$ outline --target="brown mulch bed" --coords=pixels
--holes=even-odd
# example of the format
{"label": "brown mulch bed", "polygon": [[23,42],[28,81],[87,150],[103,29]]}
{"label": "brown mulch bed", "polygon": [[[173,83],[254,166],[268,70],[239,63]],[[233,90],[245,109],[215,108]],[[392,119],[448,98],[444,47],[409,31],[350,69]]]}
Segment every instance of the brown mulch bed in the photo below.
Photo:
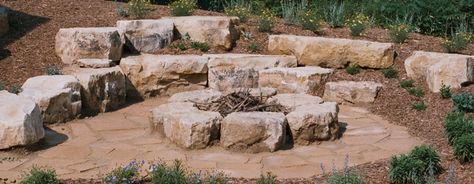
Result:
{"label": "brown mulch bed", "polygon": [[[54,41],[55,35],[60,28],[75,27],[93,27],[114,26],[117,20],[126,18],[119,17],[115,11],[118,4],[112,1],[90,0],[0,0],[0,5],[8,7],[14,10],[10,16],[11,31],[0,39],[0,83],[8,88],[15,85],[20,86],[27,78],[43,74],[46,66],[51,65],[62,65],[54,50]],[[430,93],[423,81],[416,81],[416,86],[422,87],[427,94],[423,97],[419,98],[412,96],[405,90],[399,87],[399,82],[407,78],[404,67],[403,62],[415,50],[446,52],[441,45],[441,38],[412,33],[406,43],[395,45],[398,56],[395,61],[394,67],[399,71],[399,77],[395,79],[386,79],[379,70],[364,69],[361,73],[354,76],[349,75],[343,70],[337,70],[330,81],[343,80],[352,80],[356,81],[367,80],[379,82],[385,85],[374,104],[369,106],[372,112],[381,115],[396,124],[408,127],[410,134],[423,138],[427,144],[432,145],[442,157],[442,165],[446,170],[451,163],[455,165],[457,177],[461,183],[474,183],[474,164],[461,164],[454,158],[452,149],[443,136],[443,120],[445,116],[452,108],[452,102],[441,98],[439,94]],[[326,27],[318,34],[279,22],[275,27],[272,34],[287,34],[357,39],[385,42],[390,42],[387,30],[379,28],[373,28],[369,30],[361,37],[351,37],[347,28],[330,29]],[[249,53],[248,46],[253,42],[258,43],[261,49],[258,53],[268,53],[265,48],[268,41],[268,33],[261,33],[257,31],[257,25],[255,19],[250,19],[247,23],[241,24],[241,30],[252,33],[252,39],[246,39],[242,38],[237,42],[237,46],[230,52],[237,53]],[[368,183],[388,183],[387,173],[388,169],[387,161],[380,161],[375,163],[365,164],[357,167],[358,170],[365,174]],[[199,54],[202,52],[191,49],[184,52],[174,48],[167,48],[157,52],[161,54]],[[169,10],[163,6],[153,6],[154,10],[148,18],[157,18],[169,15]],[[309,179],[302,179],[284,180],[283,183],[308,183],[324,180],[320,177]],[[412,109],[412,102],[423,101],[428,105],[428,110],[419,112]],[[219,13],[197,10],[195,15],[222,15]],[[471,44],[462,54],[474,55],[474,45]],[[474,85],[456,91],[466,91],[474,92]],[[209,53],[221,53],[226,52],[212,47]],[[439,176],[439,181],[445,181],[446,172]],[[65,183],[90,183],[84,181],[69,181]],[[247,180],[234,179],[245,184]]]}

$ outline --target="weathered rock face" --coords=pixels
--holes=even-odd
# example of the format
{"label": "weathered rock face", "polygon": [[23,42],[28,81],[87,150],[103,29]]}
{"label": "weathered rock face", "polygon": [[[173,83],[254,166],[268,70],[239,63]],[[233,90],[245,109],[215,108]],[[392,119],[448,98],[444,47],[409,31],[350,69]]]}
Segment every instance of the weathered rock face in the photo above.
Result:
{"label": "weathered rock face", "polygon": [[216,112],[210,112],[197,110],[196,108],[192,108],[193,103],[171,103],[163,105],[152,111],[152,127],[156,130],[161,124],[163,127],[164,135],[172,141],[184,148],[193,149],[201,149],[207,147],[213,141],[219,138],[220,123],[222,119],[221,115]]}
{"label": "weathered rock face", "polygon": [[175,27],[182,37],[190,36],[189,37],[192,41],[205,42],[211,46],[220,47],[226,49],[231,49],[235,44],[235,42],[239,37],[240,32],[235,28],[239,24],[239,20],[237,17],[217,16],[186,16],[182,17],[167,17],[164,19],[170,19],[174,22]]}
{"label": "weathered rock face", "polygon": [[285,142],[286,135],[287,121],[283,113],[263,112],[235,112],[230,114],[224,118],[221,124],[221,145],[228,149],[248,150],[253,152],[270,151],[272,152],[278,150]]}
{"label": "weathered rock face", "polygon": [[306,94],[277,94],[269,99],[270,102],[274,102],[280,104],[286,108],[291,111],[295,110],[297,107],[302,106],[318,104],[323,103],[323,100],[319,97]]}
{"label": "weathered rock face", "polygon": [[115,66],[115,64],[112,60],[108,59],[77,59],[75,62],[75,64],[82,68],[106,68]]}
{"label": "weathered rock face", "polygon": [[71,64],[78,59],[109,59],[115,61],[120,60],[122,53],[122,42],[119,34],[116,28],[110,27],[105,27],[103,28],[72,28],[60,29],[56,36],[55,50],[57,55],[61,58],[62,62],[66,64]]}
{"label": "weathered rock face", "polygon": [[208,70],[207,65],[208,61],[207,57],[192,55],[153,55],[146,54],[138,56],[130,56],[122,59],[120,65],[122,70],[129,80],[127,84],[127,95],[134,96],[149,97],[159,95],[167,95],[185,91],[203,89],[207,83],[207,74]]}
{"label": "weathered rock face", "polygon": [[150,133],[153,134],[158,133],[162,133],[164,134],[163,126],[163,122],[166,115],[178,113],[184,113],[192,111],[198,111],[198,110],[195,106],[194,108],[194,103],[190,102],[172,102],[174,103],[169,103],[161,105],[156,108],[152,109],[149,117],[150,121]]}
{"label": "weathered rock face", "polygon": [[405,67],[408,77],[416,79],[425,79],[431,91],[438,92],[442,84],[444,84],[453,88],[460,88],[462,83],[470,82],[474,82],[474,56],[454,54],[438,53],[431,52],[415,51],[410,57],[405,60]]}
{"label": "weathered rock face", "polygon": [[258,82],[260,87],[271,87],[276,89],[280,93],[298,93],[315,94],[319,88],[321,88],[333,72],[333,69],[328,69],[317,67],[298,67],[296,68],[273,68],[259,71],[259,78]]}
{"label": "weathered rock face", "polygon": [[296,58],[292,56],[270,55],[237,54],[215,54],[211,55],[203,55],[209,58],[209,87],[216,90],[225,91],[236,88],[254,88],[258,87],[258,72],[265,69],[277,67],[296,67],[297,63]]}
{"label": "weathered rock face", "polygon": [[250,95],[256,97],[264,97],[268,98],[276,95],[277,94],[277,90],[275,88],[265,87],[261,87],[259,88],[240,88],[232,89],[225,91],[225,95],[235,92],[245,91],[248,90]]}
{"label": "weathered rock face", "polygon": [[336,102],[326,102],[321,104],[315,104],[300,106],[286,116],[292,133],[294,142],[298,144],[306,145],[316,141],[333,140],[337,138],[339,130],[338,113],[339,110]]}
{"label": "weathered rock face", "polygon": [[76,69],[70,74],[75,76],[79,81],[82,87],[81,89],[82,107],[86,114],[94,114],[100,112],[105,112],[115,110],[125,103],[126,98],[126,94],[125,77],[121,72],[120,67],[116,66],[117,67],[95,69],[83,68]]}
{"label": "weathered rock face", "polygon": [[291,54],[296,56],[300,65],[328,67],[333,68],[342,68],[351,63],[356,64],[362,67],[377,68],[387,68],[393,64],[394,54],[393,44],[389,43],[384,43],[356,40],[333,38],[314,37],[287,35],[271,35],[269,38],[268,50],[273,54]]}
{"label": "weathered rock face", "polygon": [[8,10],[4,7],[0,7],[0,36],[2,36],[8,32],[9,30],[8,12]]}
{"label": "weathered rock face", "polygon": [[197,90],[185,92],[177,93],[171,96],[168,100],[170,102],[184,102],[203,103],[209,103],[219,98],[223,95],[221,92],[213,90],[207,89],[203,90]]}
{"label": "weathered rock face", "polygon": [[379,92],[383,86],[382,84],[368,81],[359,82],[349,81],[341,81],[337,82],[328,82],[326,85],[323,98],[326,101],[332,101],[340,103],[347,103],[345,102],[354,103],[370,103],[374,102]]}
{"label": "weathered rock face", "polygon": [[172,20],[168,19],[159,19],[155,20],[126,20],[117,22],[117,27],[122,38],[122,42],[126,44],[127,48],[133,51],[145,53],[153,53],[162,48],[170,44],[173,40],[173,35],[174,25]]}
{"label": "weathered rock face", "polygon": [[81,96],[80,92],[81,86],[78,80],[74,76],[66,75],[55,75],[53,76],[39,76],[28,79],[22,86],[23,91],[19,94],[20,97],[29,98],[39,105],[44,123],[62,123],[76,118],[81,113]]}
{"label": "weathered rock face", "polygon": [[26,98],[22,98],[14,94],[9,93],[6,91],[0,91],[0,149],[4,149],[9,148],[15,146],[27,145],[32,144],[37,142],[44,137],[45,134],[42,121],[40,108],[31,100]]}

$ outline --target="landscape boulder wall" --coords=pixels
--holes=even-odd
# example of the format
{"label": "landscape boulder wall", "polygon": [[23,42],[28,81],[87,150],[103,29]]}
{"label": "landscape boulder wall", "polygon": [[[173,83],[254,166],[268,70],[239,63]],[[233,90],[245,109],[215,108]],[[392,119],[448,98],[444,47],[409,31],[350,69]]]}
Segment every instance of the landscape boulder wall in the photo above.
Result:
{"label": "landscape boulder wall", "polygon": [[9,30],[8,12],[8,9],[4,7],[0,7],[0,37],[7,33]]}
{"label": "landscape boulder wall", "polygon": [[202,56],[209,58],[209,87],[214,90],[225,91],[233,90],[237,88],[254,88],[258,87],[259,70],[262,70],[277,67],[297,67],[297,61],[294,56],[276,55],[265,55],[243,54],[207,54]]}
{"label": "landscape boulder wall", "polygon": [[282,35],[270,35],[269,38],[268,49],[271,54],[282,54],[293,55],[298,58],[299,65],[312,66],[318,66],[332,68],[343,68],[351,64],[355,64],[361,67],[374,68],[387,68],[393,65],[394,59],[394,48],[392,43],[383,43],[366,41],[335,38],[312,37],[306,36]]}
{"label": "landscape boulder wall", "polygon": [[204,89],[207,84],[207,77],[208,69],[207,65],[208,61],[208,57],[193,55],[158,55],[142,54],[144,55],[124,57],[121,61],[120,66],[127,77],[127,95],[135,97],[147,97],[159,95],[170,95],[179,92],[202,89]]}
{"label": "landscape boulder wall", "polygon": [[264,70],[260,70],[259,73],[258,83],[259,87],[268,87],[275,88],[280,93],[297,93],[316,94],[317,90],[322,88],[331,74],[333,73],[333,69],[328,69],[317,67],[298,67],[296,68],[272,68]]}
{"label": "landscape boulder wall", "polygon": [[330,82],[326,83],[323,99],[326,101],[331,101],[341,103],[370,103],[374,102],[377,96],[379,91],[382,89],[383,85],[379,83],[367,81],[358,82],[352,81],[339,81],[337,82]]}
{"label": "landscape boulder wall", "polygon": [[63,123],[73,119],[80,115],[81,111],[81,93],[80,95],[81,86],[78,80],[74,76],[68,75],[54,75],[52,76],[39,76],[28,79],[22,86],[22,91],[19,96],[33,100],[37,104],[39,105],[41,111],[43,122],[51,124],[54,123]]}
{"label": "landscape boulder wall", "polygon": [[154,53],[159,49],[163,48],[167,46],[173,41],[174,32],[174,25],[172,20],[168,19],[154,19],[152,20],[125,20],[117,22],[117,27],[122,39],[122,42],[126,45],[128,49],[135,52],[148,53]]}
{"label": "landscape boulder wall", "polygon": [[236,40],[239,40],[240,31],[235,27],[239,25],[239,17],[215,16],[183,16],[181,17],[166,17],[162,19],[171,19],[173,22],[177,31],[179,32],[181,38],[189,37],[190,40],[200,42],[205,42],[211,46],[218,47],[228,50],[234,47]]}
{"label": "landscape boulder wall", "polygon": [[290,111],[294,111],[297,107],[311,105],[323,103],[323,100],[319,97],[306,94],[305,94],[286,93],[288,94],[278,94],[270,98],[269,101],[270,102],[279,104],[283,106]]}
{"label": "landscape boulder wall", "polygon": [[224,148],[237,150],[241,150],[253,152],[259,152],[268,151],[272,152],[277,150],[284,145],[287,134],[286,130],[288,125],[284,113],[268,112],[234,112],[225,117],[222,121],[221,126],[221,144]]}
{"label": "landscape boulder wall", "polygon": [[41,111],[39,107],[32,100],[25,98],[20,97],[14,94],[10,93],[6,91],[0,91],[0,149],[4,149],[16,146],[29,145],[37,142],[44,137],[45,133],[41,116]]}
{"label": "landscape boulder wall", "polygon": [[201,111],[193,107],[193,103],[187,102],[176,103],[171,103],[162,105],[152,111],[151,122],[152,132],[156,132],[159,128],[161,126],[166,137],[181,147],[189,149],[200,149],[205,148],[211,144],[215,140],[219,139],[220,124],[222,119],[221,115],[217,112]]}
{"label": "landscape boulder wall", "polygon": [[126,98],[126,92],[125,77],[118,66],[114,66],[116,67],[95,69],[89,68],[80,68],[74,69],[71,73],[71,75],[75,76],[79,81],[81,85],[81,91],[82,107],[83,111],[87,114],[95,114],[101,112],[105,112],[115,110],[119,108],[125,104]]}
{"label": "landscape boulder wall", "polygon": [[64,64],[73,64],[78,59],[109,59],[113,61],[119,61],[121,57],[123,45],[117,28],[113,27],[99,27],[95,28],[68,28],[60,29],[56,36],[55,49],[56,53],[61,59]]}
{"label": "landscape boulder wall", "polygon": [[465,83],[474,82],[474,56],[455,54],[440,53],[419,51],[415,51],[410,57],[405,60],[405,67],[408,77],[419,80],[425,80],[429,88],[432,92],[438,92],[443,84],[452,88],[460,88],[464,82]]}
{"label": "landscape boulder wall", "polygon": [[286,117],[293,137],[293,140],[296,144],[307,145],[315,141],[319,141],[332,140],[338,138],[339,127],[338,116],[339,109],[337,103],[333,102],[326,102],[321,104],[317,104],[305,105],[296,107],[294,111],[290,112]]}

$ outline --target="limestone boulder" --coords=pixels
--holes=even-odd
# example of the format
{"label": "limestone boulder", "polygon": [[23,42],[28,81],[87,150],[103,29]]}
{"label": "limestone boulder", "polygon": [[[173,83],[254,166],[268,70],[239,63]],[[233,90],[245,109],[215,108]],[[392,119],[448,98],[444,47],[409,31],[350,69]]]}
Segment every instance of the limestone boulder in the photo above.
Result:
{"label": "limestone boulder", "polygon": [[4,91],[0,91],[0,149],[4,149],[16,146],[29,145],[37,142],[44,137],[45,133],[42,120],[40,108],[31,100],[27,98],[23,98],[11,93]]}
{"label": "limestone boulder", "polygon": [[163,104],[151,110],[149,118],[150,122],[150,132],[151,134],[160,133],[164,134],[163,127],[164,117],[165,119],[168,115],[172,115],[176,113],[183,113],[192,111],[196,111],[198,110],[194,105],[194,103],[190,102],[171,102],[173,103],[169,103]]}
{"label": "limestone boulder", "polygon": [[117,61],[121,59],[123,45],[117,28],[113,27],[98,27],[94,28],[68,28],[60,29],[56,36],[55,49],[57,54],[65,64],[71,64],[78,59],[109,59],[113,61]]}
{"label": "limestone boulder", "polygon": [[0,36],[2,36],[8,32],[9,30],[8,12],[8,10],[4,7],[0,7]]}
{"label": "limestone boulder", "polygon": [[315,105],[323,103],[323,100],[319,97],[306,94],[297,94],[291,93],[293,94],[278,94],[274,96],[269,99],[269,102],[277,103],[283,106],[289,110],[292,111],[296,109],[297,107],[311,105]]}
{"label": "limestone boulder", "polygon": [[205,90],[197,90],[178,93],[177,93],[171,96],[168,100],[170,102],[184,102],[203,103],[209,103],[218,99],[224,95],[221,92],[213,90],[207,89],[203,89]]}
{"label": "limestone boulder", "polygon": [[174,24],[176,29],[179,33],[182,38],[188,37],[190,40],[207,43],[211,46],[218,47],[229,50],[234,46],[236,41],[239,37],[240,31],[235,27],[239,25],[239,21],[238,17],[216,16],[185,16],[181,17],[167,17],[163,19],[171,19]]}
{"label": "limestone boulder", "polygon": [[83,68],[106,68],[115,66],[115,64],[112,60],[108,59],[77,59],[74,63],[80,67]]}
{"label": "limestone boulder", "polygon": [[105,112],[115,110],[125,104],[126,98],[126,92],[125,77],[118,66],[114,66],[116,67],[95,69],[89,68],[78,68],[72,71],[71,70],[71,75],[75,76],[79,81],[81,85],[81,90],[82,108],[86,114],[94,114],[100,112]]}
{"label": "limestone boulder", "polygon": [[331,101],[341,103],[370,103],[374,102],[377,96],[379,91],[382,89],[383,85],[379,83],[368,81],[357,82],[353,81],[339,81],[337,82],[330,82],[326,83],[323,99],[326,101]]}
{"label": "limestone boulder", "polygon": [[244,54],[209,54],[204,56],[209,58],[209,88],[221,91],[228,91],[229,89],[242,88],[254,88],[258,87],[258,72],[261,70],[277,67],[297,67],[297,62],[295,56],[275,55],[266,55]]}
{"label": "limestone boulder", "polygon": [[81,86],[78,80],[74,76],[68,75],[54,75],[52,76],[39,76],[28,79],[22,86],[22,91],[19,95],[22,97],[30,99],[39,105],[44,123],[62,123],[73,119],[80,115],[82,106],[80,90]]}
{"label": "limestone boulder", "polygon": [[339,128],[338,115],[339,109],[337,103],[333,102],[326,102],[321,104],[315,104],[300,106],[286,116],[295,143],[305,145],[309,144],[315,141],[333,140],[338,137]]}
{"label": "limestone boulder", "polygon": [[335,38],[312,37],[306,36],[282,35],[271,35],[269,38],[268,49],[271,54],[288,54],[295,55],[298,59],[299,65],[312,66],[317,66],[333,68],[343,68],[350,64],[356,64],[362,67],[375,68],[387,68],[393,65],[394,57],[394,48],[392,43],[383,43],[359,40],[355,40]]}
{"label": "limestone boulder", "polygon": [[192,55],[156,55],[142,54],[144,55],[124,57],[121,61],[120,66],[127,77],[127,95],[134,96],[147,97],[161,95],[169,95],[179,92],[204,89],[207,84],[207,75],[208,69],[207,65],[208,61],[207,57]]}
{"label": "limestone boulder", "polygon": [[277,94],[277,90],[274,88],[266,87],[262,87],[260,88],[241,88],[231,89],[224,92],[225,95],[235,92],[243,92],[248,91],[251,96],[258,97],[263,97],[268,98],[276,95]]}
{"label": "limestone boulder", "polygon": [[410,57],[405,60],[405,67],[408,77],[420,80],[426,80],[429,87],[432,92],[438,92],[442,85],[444,84],[453,88],[460,88],[463,83],[474,82],[474,56],[455,54],[437,53],[433,52],[415,51]]}
{"label": "limestone boulder", "polygon": [[267,112],[234,112],[225,117],[222,121],[221,126],[221,145],[227,149],[246,150],[253,152],[257,152],[268,151],[272,152],[278,150],[284,145],[287,133],[286,131],[287,125],[287,121],[283,113]]}
{"label": "limestone boulder", "polygon": [[117,22],[117,27],[120,34],[122,38],[122,42],[126,45],[129,50],[144,53],[153,53],[160,49],[165,47],[169,45],[173,40],[174,33],[173,35],[174,26],[173,21],[169,19],[151,19],[147,20],[123,20]]}
{"label": "limestone boulder", "polygon": [[264,70],[260,70],[259,73],[258,85],[261,87],[271,87],[276,89],[280,93],[297,93],[314,94],[322,87],[329,77],[333,72],[333,70],[324,68],[316,67],[299,67],[295,68],[272,68]]}

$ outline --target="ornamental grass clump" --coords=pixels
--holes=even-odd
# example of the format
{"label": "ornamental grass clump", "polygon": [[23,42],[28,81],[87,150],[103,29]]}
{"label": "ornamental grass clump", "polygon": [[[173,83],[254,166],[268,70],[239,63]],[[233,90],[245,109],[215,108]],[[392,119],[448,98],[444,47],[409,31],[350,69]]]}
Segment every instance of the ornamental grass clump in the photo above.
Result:
{"label": "ornamental grass clump", "polygon": [[268,9],[265,9],[258,17],[258,30],[261,32],[270,32],[273,27],[274,27],[275,21],[275,17],[273,13],[273,12]]}
{"label": "ornamental grass clump", "polygon": [[423,161],[412,157],[408,155],[402,155],[398,156],[393,156],[390,162],[389,174],[389,178],[391,182],[397,184],[420,183],[424,183],[425,164]]}
{"label": "ornamental grass clump", "polygon": [[406,89],[408,89],[414,87],[414,81],[412,80],[404,80],[400,82],[400,87]]}
{"label": "ornamental grass clump", "polygon": [[410,153],[409,156],[416,159],[423,161],[425,170],[425,174],[427,175],[436,174],[434,175],[440,174],[443,170],[443,169],[440,163],[441,159],[441,158],[438,154],[431,146],[425,145],[415,147]]}
{"label": "ornamental grass clump", "polygon": [[422,101],[420,102],[415,102],[412,106],[412,108],[418,111],[425,111],[427,109],[427,105],[423,102]]}
{"label": "ornamental grass clump", "polygon": [[413,88],[409,88],[408,91],[410,94],[416,97],[423,97],[425,94],[423,90],[424,89],[422,89],[418,87],[411,87]]}
{"label": "ornamental grass clump", "polygon": [[187,16],[192,15],[192,14],[194,10],[197,6],[197,0],[177,0],[173,2],[169,5],[169,6],[171,13],[172,16]]}
{"label": "ornamental grass clump", "polygon": [[345,69],[347,73],[351,75],[355,75],[361,72],[361,69],[359,65],[356,64],[352,64],[350,65]]}
{"label": "ornamental grass clump", "polygon": [[392,78],[397,78],[398,76],[398,72],[395,68],[391,67],[388,68],[383,70],[382,71],[383,75],[387,78],[391,79]]}
{"label": "ornamental grass clump", "polygon": [[454,33],[448,38],[443,41],[443,45],[449,53],[459,53],[463,50],[468,46],[470,42],[473,37],[470,33],[462,31],[460,31],[455,33]]}
{"label": "ornamental grass clump", "polygon": [[57,184],[60,182],[58,181],[56,172],[52,169],[42,168],[34,166],[28,171],[28,172],[24,174],[20,183],[23,184]]}
{"label": "ornamental grass clump", "polygon": [[459,137],[459,138],[455,140],[453,147],[455,156],[463,163],[468,162],[473,163],[474,161],[474,135],[470,134],[466,134]]}
{"label": "ornamental grass clump", "polygon": [[391,40],[396,43],[404,43],[408,36],[408,32],[409,34],[411,31],[411,27],[409,24],[403,23],[396,23],[398,24],[390,25],[389,28],[389,32]]}
{"label": "ornamental grass clump", "polygon": [[472,134],[474,131],[474,127],[472,117],[466,115],[462,112],[458,112],[454,111],[449,113],[446,117],[444,121],[445,134],[448,139],[449,143],[452,144],[460,137],[467,134]]}
{"label": "ornamental grass clump", "polygon": [[261,174],[258,180],[257,179],[257,184],[275,184],[277,183],[276,176],[275,176],[269,172],[265,173],[267,174]]}
{"label": "ornamental grass clump", "polygon": [[360,36],[366,29],[370,27],[371,23],[370,18],[367,16],[361,13],[357,13],[353,18],[348,20],[346,24],[347,24],[350,29],[352,37],[353,36]]}
{"label": "ornamental grass clump", "polygon": [[177,160],[175,160],[173,165],[169,166],[163,163],[153,164],[150,168],[150,172],[149,174],[151,178],[151,183],[156,184],[179,184],[183,183],[184,184],[188,183],[187,175],[186,171],[182,165],[181,161]]}

